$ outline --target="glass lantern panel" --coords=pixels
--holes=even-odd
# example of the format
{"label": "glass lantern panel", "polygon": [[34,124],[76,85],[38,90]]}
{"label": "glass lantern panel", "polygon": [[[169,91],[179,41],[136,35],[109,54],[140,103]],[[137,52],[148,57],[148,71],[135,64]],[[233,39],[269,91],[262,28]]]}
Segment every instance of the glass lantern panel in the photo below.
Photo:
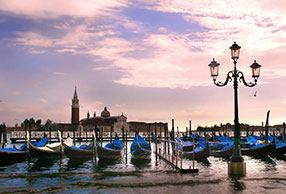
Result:
{"label": "glass lantern panel", "polygon": [[237,50],[231,50],[231,54],[233,59],[238,59],[239,57],[240,50],[239,49]]}
{"label": "glass lantern panel", "polygon": [[252,76],[255,77],[259,77],[260,75],[260,68],[253,68],[252,71]]}
{"label": "glass lantern panel", "polygon": [[214,66],[216,67],[210,67],[211,75],[211,76],[215,77],[213,76],[218,76],[219,70],[218,66]]}

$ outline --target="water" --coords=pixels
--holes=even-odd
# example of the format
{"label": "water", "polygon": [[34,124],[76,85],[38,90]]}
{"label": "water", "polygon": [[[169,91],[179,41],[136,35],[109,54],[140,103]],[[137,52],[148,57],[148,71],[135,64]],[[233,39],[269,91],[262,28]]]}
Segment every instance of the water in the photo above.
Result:
{"label": "water", "polygon": [[[205,161],[195,162],[195,167],[200,169],[198,174],[179,174],[170,166],[163,161],[159,160],[156,166],[155,155],[152,154],[151,160],[140,161],[132,159],[128,153],[126,164],[125,156],[122,160],[114,162],[89,161],[77,162],[64,158],[56,160],[42,160],[34,159],[23,161],[9,161],[0,163],[0,192],[5,193],[106,193],[198,193],[272,193],[274,192],[283,193],[286,187],[286,157],[276,158],[267,157],[259,158],[244,157],[247,164],[247,176],[240,178],[230,178],[227,174],[227,161],[220,158],[210,157]],[[192,160],[185,160],[184,167],[188,167],[192,165]],[[131,143],[129,142],[128,149]]]}

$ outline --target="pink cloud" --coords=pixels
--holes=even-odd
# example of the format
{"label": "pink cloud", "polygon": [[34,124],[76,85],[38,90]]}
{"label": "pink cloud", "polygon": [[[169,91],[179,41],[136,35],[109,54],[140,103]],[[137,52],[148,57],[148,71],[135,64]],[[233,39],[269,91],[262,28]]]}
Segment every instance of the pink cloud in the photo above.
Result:
{"label": "pink cloud", "polygon": [[20,1],[16,0],[0,0],[0,10],[5,11],[11,12],[15,14],[24,15],[33,18],[55,18],[66,15],[68,16],[85,17],[92,17],[102,15],[109,15],[114,13],[114,8],[121,7],[125,7],[129,1],[125,0],[107,0],[103,1],[99,0],[87,0],[83,1],[73,0],[63,0],[59,1],[55,0],[48,0],[50,1],[41,0],[37,1],[31,0]]}

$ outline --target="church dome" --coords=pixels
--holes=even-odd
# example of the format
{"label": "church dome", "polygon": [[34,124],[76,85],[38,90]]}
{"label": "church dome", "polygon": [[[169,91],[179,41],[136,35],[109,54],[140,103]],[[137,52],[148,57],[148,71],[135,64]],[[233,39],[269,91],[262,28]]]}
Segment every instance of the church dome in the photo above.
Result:
{"label": "church dome", "polygon": [[110,113],[107,109],[106,106],[103,111],[101,113],[101,117],[110,117]]}

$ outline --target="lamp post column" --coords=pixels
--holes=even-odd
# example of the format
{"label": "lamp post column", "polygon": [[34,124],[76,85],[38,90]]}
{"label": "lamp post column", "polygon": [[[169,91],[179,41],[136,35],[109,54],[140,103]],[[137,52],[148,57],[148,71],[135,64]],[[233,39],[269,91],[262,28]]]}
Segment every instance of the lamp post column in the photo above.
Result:
{"label": "lamp post column", "polygon": [[234,61],[234,71],[233,76],[234,80],[233,84],[234,88],[234,113],[235,119],[234,117],[235,127],[235,134],[234,147],[231,159],[230,161],[233,162],[243,162],[243,159],[241,155],[240,146],[240,132],[239,119],[238,102],[238,83],[237,76],[236,61]]}
{"label": "lamp post column", "polygon": [[235,136],[234,145],[233,149],[232,156],[228,165],[228,175],[237,175],[242,176],[246,174],[246,164],[243,160],[243,157],[241,156],[240,143],[240,133],[238,105],[238,80],[248,87],[254,87],[257,83],[260,73],[260,69],[261,65],[259,65],[254,59],[254,63],[249,67],[252,69],[252,77],[254,78],[254,82],[246,83],[243,73],[236,68],[238,58],[239,58],[240,49],[241,47],[235,43],[230,47],[231,51],[231,55],[234,63],[234,70],[228,72],[225,82],[216,81],[217,77],[219,73],[219,65],[221,65],[214,60],[209,64],[211,75],[213,79],[215,85],[220,87],[227,86],[228,82],[233,80],[234,92],[234,110]]}

